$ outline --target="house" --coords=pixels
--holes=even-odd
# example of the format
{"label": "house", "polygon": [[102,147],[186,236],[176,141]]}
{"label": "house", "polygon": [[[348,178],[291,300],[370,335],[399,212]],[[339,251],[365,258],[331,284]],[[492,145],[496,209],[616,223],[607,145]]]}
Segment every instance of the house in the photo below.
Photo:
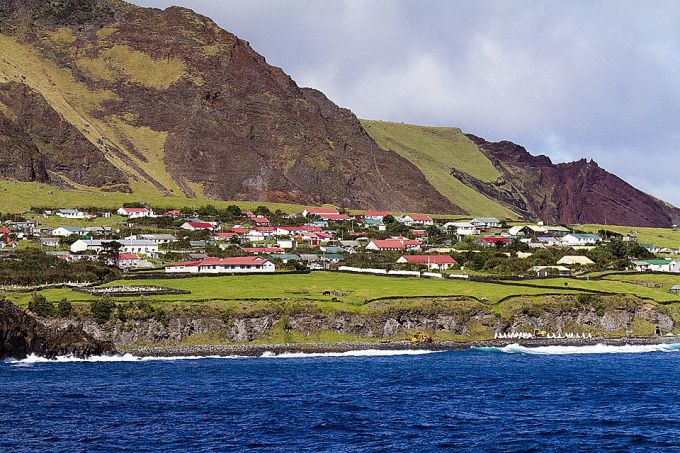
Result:
{"label": "house", "polygon": [[680,294],[680,284],[675,284],[677,285],[673,285],[669,291],[670,293],[679,294]]}
{"label": "house", "polygon": [[336,264],[345,259],[344,255],[327,253],[323,253],[318,255],[319,259],[323,262],[332,264]]}
{"label": "house", "polygon": [[100,227],[86,227],[87,234],[95,236],[106,236],[111,235],[112,231],[111,227],[102,226]]}
{"label": "house", "polygon": [[653,259],[649,260],[636,260],[632,262],[633,265],[637,271],[642,272],[661,272],[676,273],[680,272],[680,261],[676,261],[671,259]]}
{"label": "house", "polygon": [[504,237],[484,237],[479,240],[480,244],[485,247],[502,247],[508,245],[511,241]]}
{"label": "house", "polygon": [[181,225],[180,228],[190,231],[214,231],[216,227],[214,223],[198,221],[188,221]]}
{"label": "house", "polygon": [[559,265],[568,265],[566,266],[574,265],[578,265],[585,266],[595,264],[592,260],[585,256],[565,256],[556,262]]}
{"label": "house", "polygon": [[331,213],[329,214],[321,214],[319,215],[323,220],[328,221],[332,221],[339,222],[353,220],[353,218],[346,214],[335,213]]}
{"label": "house", "polygon": [[508,233],[513,236],[520,236],[533,237],[538,235],[542,235],[546,234],[546,230],[542,226],[534,225],[518,225],[511,227],[508,231]]}
{"label": "house", "polygon": [[263,254],[265,253],[270,254],[279,253],[283,253],[284,249],[277,247],[245,247],[241,250],[249,254]]}
{"label": "house", "polygon": [[73,209],[60,209],[56,211],[56,215],[63,218],[74,219],[85,219],[87,215],[86,214],[85,212],[79,210]]}
{"label": "house", "polygon": [[85,228],[77,227],[66,226],[62,227],[59,227],[51,231],[51,235],[59,237],[68,237],[74,235],[85,236],[89,233]]}
{"label": "house", "polygon": [[257,225],[260,226],[269,226],[270,224],[270,220],[263,216],[255,216],[250,219]]}
{"label": "house", "polygon": [[392,214],[388,211],[364,211],[363,213],[363,217],[364,219],[381,221],[387,216]]}
{"label": "house", "polygon": [[490,217],[484,217],[478,218],[473,219],[470,223],[480,228],[486,229],[491,228],[498,228],[502,227],[502,223],[499,219]]}
{"label": "house", "polygon": [[555,237],[563,237],[568,234],[572,231],[568,228],[561,226],[543,226],[544,229],[548,235]]}
{"label": "house", "polygon": [[164,213],[165,218],[166,217],[177,218],[181,216],[181,211],[177,209],[172,209],[174,210],[169,210]]}
{"label": "house", "polygon": [[295,248],[297,242],[293,239],[289,239],[279,238],[275,241],[277,242],[277,247],[281,248],[282,249],[291,249]]}
{"label": "house", "polygon": [[275,272],[275,265],[267,259],[255,256],[249,257],[219,258],[208,258],[198,261],[185,262],[172,264],[165,267],[165,273],[181,273],[204,274],[233,273],[256,273]]}
{"label": "house", "polygon": [[118,239],[114,240],[86,240],[82,239],[74,242],[70,247],[71,253],[80,253],[90,251],[92,251],[98,254],[102,251],[107,243],[116,242],[121,245],[118,253],[131,253],[155,256],[158,254],[158,245],[151,241],[143,240]]}
{"label": "house", "polygon": [[321,208],[308,208],[303,211],[302,214],[303,217],[315,216],[332,215],[337,215],[341,213],[335,208],[329,207],[323,207]]}
{"label": "house", "polygon": [[379,232],[380,231],[384,231],[386,230],[386,226],[381,219],[364,218],[361,222],[365,228],[377,228]]}
{"label": "house", "polygon": [[449,222],[443,225],[447,230],[460,237],[480,234],[479,230],[476,226],[469,222]]}
{"label": "house", "polygon": [[293,254],[278,254],[274,255],[269,255],[268,258],[270,260],[280,260],[283,264],[287,264],[290,262],[300,261],[301,259],[299,255]]}
{"label": "house", "polygon": [[434,220],[430,216],[426,215],[419,215],[413,214],[415,215],[408,215],[402,216],[397,219],[399,222],[404,224],[408,226],[417,225],[422,225],[427,226],[434,225]]}
{"label": "house", "polygon": [[41,247],[58,247],[60,243],[60,239],[58,238],[39,238],[39,243]]}
{"label": "house", "polygon": [[408,264],[420,266],[424,266],[429,270],[446,270],[458,264],[455,259],[448,255],[402,255],[396,262],[400,264]]}
{"label": "house", "polygon": [[178,241],[173,235],[169,234],[143,234],[138,236],[143,240],[151,241],[159,245],[167,244]]}
{"label": "house", "polygon": [[537,276],[542,278],[551,277],[555,275],[564,276],[569,276],[571,271],[567,267],[561,266],[534,266],[529,269],[529,271],[537,274]]}
{"label": "house", "polygon": [[572,233],[564,235],[561,239],[562,244],[570,246],[580,246],[595,245],[602,240],[600,236],[596,234],[586,233]]}
{"label": "house", "polygon": [[419,241],[402,238],[396,238],[398,239],[373,240],[368,243],[365,250],[380,251],[394,251],[415,250],[420,249],[421,245]]}
{"label": "house", "polygon": [[218,232],[213,235],[213,240],[218,241],[230,241],[233,239],[238,237],[238,234],[233,232]]}
{"label": "house", "polygon": [[128,208],[122,207],[117,210],[117,214],[126,217],[130,219],[152,217],[155,215],[151,209],[143,208],[135,207],[137,208]]}
{"label": "house", "polygon": [[143,260],[134,254],[128,253],[120,253],[118,256],[117,267],[121,269],[126,269],[153,268],[153,264],[148,261]]}

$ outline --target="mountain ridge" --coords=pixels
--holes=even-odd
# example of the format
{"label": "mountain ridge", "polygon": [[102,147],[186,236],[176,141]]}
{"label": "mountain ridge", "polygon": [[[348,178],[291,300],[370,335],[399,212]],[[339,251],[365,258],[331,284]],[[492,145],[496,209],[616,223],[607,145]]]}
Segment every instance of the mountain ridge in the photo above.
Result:
{"label": "mountain ridge", "polygon": [[[586,165],[561,166],[531,155],[523,148],[508,142],[490,143],[454,128],[423,128],[405,132],[359,119],[349,110],[337,106],[318,90],[298,86],[282,69],[270,65],[247,42],[217,26],[212,20],[180,6],[161,10],[135,6],[120,0],[0,0],[0,112],[0,178],[48,183],[65,188],[168,196],[282,202],[300,204],[333,204],[343,207],[418,212],[537,218],[560,223],[628,223],[641,226],[669,226],[679,218],[678,209],[641,192],[600,168]],[[590,206],[594,193],[603,201]]]}

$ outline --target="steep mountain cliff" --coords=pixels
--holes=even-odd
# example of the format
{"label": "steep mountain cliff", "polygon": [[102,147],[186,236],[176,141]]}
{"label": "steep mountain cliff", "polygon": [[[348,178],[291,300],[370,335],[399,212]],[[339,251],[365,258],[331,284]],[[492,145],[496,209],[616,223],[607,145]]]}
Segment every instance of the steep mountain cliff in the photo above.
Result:
{"label": "steep mountain cliff", "polygon": [[680,221],[680,210],[636,189],[618,177],[599,167],[597,163],[584,159],[575,162],[555,164],[546,156],[533,156],[525,148],[507,141],[491,143],[473,135],[467,135],[488,157],[502,175],[496,182],[485,183],[461,172],[454,171],[454,175],[479,191],[514,208],[519,213],[547,221],[567,224],[590,223],[619,225],[668,227]]}
{"label": "steep mountain cliff", "polygon": [[369,138],[352,112],[338,107],[317,90],[301,88],[279,68],[272,67],[245,42],[216,26],[212,21],[183,8],[172,7],[164,11],[137,7],[118,0],[0,0],[0,144],[8,150],[0,156],[0,177],[56,184],[67,187],[90,187],[116,191],[152,191],[171,196],[205,196],[217,198],[336,204],[343,206],[385,208],[396,210],[457,213],[462,211],[434,189],[414,165],[392,152],[384,152]]}

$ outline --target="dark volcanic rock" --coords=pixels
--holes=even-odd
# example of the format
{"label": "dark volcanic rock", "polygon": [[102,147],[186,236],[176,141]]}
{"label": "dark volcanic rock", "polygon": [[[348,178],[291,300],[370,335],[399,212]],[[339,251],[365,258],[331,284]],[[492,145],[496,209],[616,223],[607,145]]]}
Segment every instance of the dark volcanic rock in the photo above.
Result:
{"label": "dark volcanic rock", "polygon": [[105,354],[114,352],[113,343],[97,340],[87,334],[83,330],[73,326],[60,330],[49,329],[24,310],[8,301],[3,299],[0,303],[0,359],[11,357],[22,359],[31,354],[49,358],[67,355],[82,357]]}
{"label": "dark volcanic rock", "polygon": [[616,225],[668,227],[680,220],[680,210],[636,189],[618,177],[601,168],[593,161],[582,160],[569,163],[555,164],[546,156],[532,156],[525,148],[508,141],[493,143],[472,135],[468,135],[489,158],[502,174],[502,179],[493,183],[486,183],[476,180],[468,175],[455,175],[465,183],[479,191],[502,202],[528,217],[535,217],[545,221],[566,224],[592,223]]}

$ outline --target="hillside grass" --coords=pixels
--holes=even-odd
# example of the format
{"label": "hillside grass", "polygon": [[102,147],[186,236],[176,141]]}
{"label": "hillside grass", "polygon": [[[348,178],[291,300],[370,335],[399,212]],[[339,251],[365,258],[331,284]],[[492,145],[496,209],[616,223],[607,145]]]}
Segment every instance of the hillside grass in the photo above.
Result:
{"label": "hillside grass", "polygon": [[581,230],[595,233],[599,230],[609,230],[620,234],[633,236],[637,237],[638,242],[642,244],[652,244],[661,247],[667,247],[675,249],[680,249],[680,231],[675,231],[669,228],[660,228],[638,227],[622,226],[602,225],[591,224],[587,225],[579,225],[577,228]]}
{"label": "hillside grass", "polygon": [[[49,206],[61,208],[95,207],[112,210],[121,207],[123,203],[142,202],[158,208],[181,208],[185,207],[194,208],[210,204],[220,208],[224,208],[232,204],[237,205],[245,210],[253,210],[259,206],[266,206],[272,211],[279,209],[290,214],[302,212],[305,207],[300,205],[255,201],[223,201],[199,197],[195,198],[163,196],[151,190],[144,191],[139,190],[132,194],[113,192],[103,192],[95,190],[64,190],[46,184],[9,181],[0,181],[0,212],[22,213],[33,207],[39,207]],[[61,219],[63,224],[81,225],[66,219]],[[94,226],[91,222],[85,225]]]}
{"label": "hillside grass", "polygon": [[485,182],[491,182],[500,177],[500,173],[474,143],[465,136],[460,129],[445,127],[430,127],[371,120],[361,120],[362,125],[368,133],[382,149],[394,151],[414,164],[422,171],[428,181],[446,198],[472,215],[495,216],[501,218],[518,218],[516,214],[508,208],[490,199],[464,184],[449,174],[453,167]]}

